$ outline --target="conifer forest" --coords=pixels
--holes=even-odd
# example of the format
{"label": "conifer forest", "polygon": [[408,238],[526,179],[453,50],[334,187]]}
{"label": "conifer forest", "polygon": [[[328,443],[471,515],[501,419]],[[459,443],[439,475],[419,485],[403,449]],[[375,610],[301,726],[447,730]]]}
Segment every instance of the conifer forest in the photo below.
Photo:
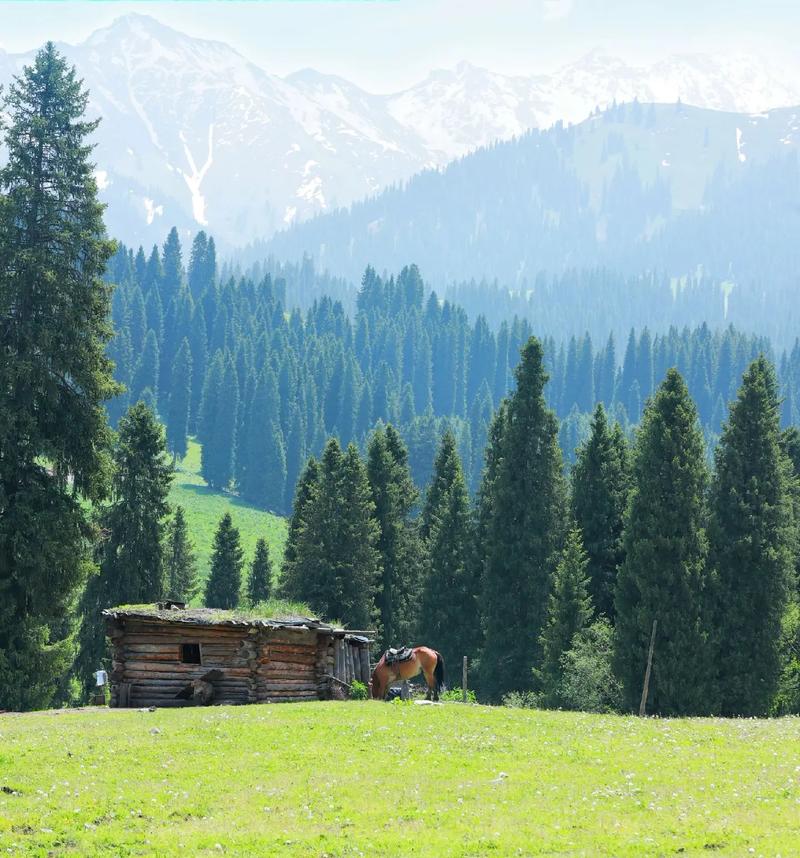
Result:
{"label": "conifer forest", "polygon": [[[109,231],[97,173],[91,92],[61,49],[48,42],[3,90],[0,183],[0,711],[86,704],[97,668],[111,665],[101,611],[169,599],[220,610],[253,609],[281,599],[350,628],[375,630],[374,661],[387,646],[424,643],[442,653],[454,686],[465,655],[478,701],[527,707],[627,713],[640,711],[643,668],[654,651],[646,712],[666,716],[766,716],[800,713],[800,344],[792,290],[797,285],[796,235],[786,242],[753,212],[752,244],[744,248],[734,216],[744,188],[796,186],[797,154],[763,162],[736,185],[711,172],[702,214],[672,222],[669,183],[642,180],[631,163],[602,189],[603,252],[586,200],[593,192],[574,166],[590,132],[581,126],[529,132],[359,202],[239,248],[215,237],[213,225],[167,225],[155,244]],[[206,489],[287,519],[288,537],[280,556],[261,534],[251,555],[227,512],[216,524],[209,570],[201,570],[185,509],[169,501],[170,486],[192,442],[198,444]],[[695,137],[706,120],[682,106],[646,104],[601,110],[603,161],[635,148],[642,133],[685,114]],[[478,223],[471,210],[482,185],[498,188]],[[737,264],[739,278],[730,314],[719,309],[732,289],[725,266]],[[523,181],[528,171],[538,176],[538,197]],[[709,247],[706,271],[690,262]],[[645,224],[655,237],[628,242]]]}

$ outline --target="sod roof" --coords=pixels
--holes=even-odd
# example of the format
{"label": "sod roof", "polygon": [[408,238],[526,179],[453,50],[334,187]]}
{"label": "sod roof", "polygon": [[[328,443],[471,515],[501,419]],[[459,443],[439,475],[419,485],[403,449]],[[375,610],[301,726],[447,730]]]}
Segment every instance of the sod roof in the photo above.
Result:
{"label": "sod roof", "polygon": [[180,607],[167,602],[154,604],[126,605],[110,608],[103,611],[103,616],[110,619],[139,619],[150,622],[179,623],[193,625],[222,626],[252,626],[272,628],[281,628],[316,629],[337,632],[344,632],[347,630],[326,623],[315,617],[306,616],[277,608],[273,613],[269,609],[270,605],[264,606],[267,610],[256,608],[252,610],[244,609],[229,610],[195,607]]}

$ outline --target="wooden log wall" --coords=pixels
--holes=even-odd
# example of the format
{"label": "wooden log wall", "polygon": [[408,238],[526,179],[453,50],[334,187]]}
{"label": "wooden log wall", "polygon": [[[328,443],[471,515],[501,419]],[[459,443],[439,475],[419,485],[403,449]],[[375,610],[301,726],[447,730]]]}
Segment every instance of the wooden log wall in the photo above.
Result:
{"label": "wooden log wall", "polygon": [[293,700],[313,700],[319,698],[317,655],[318,632],[314,630],[288,628],[284,629],[266,629],[261,632],[261,642],[259,664],[256,681],[256,698],[262,702],[279,702]]}
{"label": "wooden log wall", "polygon": [[332,636],[329,640],[325,661],[327,665],[327,673],[349,686],[355,679],[368,685],[371,674],[368,643],[340,634],[336,636]]}
{"label": "wooden log wall", "polygon": [[[193,702],[175,698],[190,682],[215,669],[222,671],[223,677],[214,681],[214,703],[239,703],[254,702],[256,698],[252,678],[257,662],[257,629],[248,627],[196,626],[185,624],[170,624],[126,619],[123,626],[118,620],[109,630],[113,650],[111,679],[111,706],[190,706]],[[188,664],[181,661],[181,644],[200,644],[202,664]]]}
{"label": "wooden log wall", "polygon": [[[111,707],[176,706],[193,705],[193,701],[177,699],[176,695],[192,681],[217,668],[223,676],[214,680],[214,703],[245,703],[324,699],[331,697],[332,676],[349,686],[356,679],[368,684],[370,677],[369,649],[366,643],[344,635],[315,629],[198,625],[132,618],[117,618],[107,622],[107,632],[112,644]],[[200,644],[202,664],[188,664],[181,661],[181,644]]]}

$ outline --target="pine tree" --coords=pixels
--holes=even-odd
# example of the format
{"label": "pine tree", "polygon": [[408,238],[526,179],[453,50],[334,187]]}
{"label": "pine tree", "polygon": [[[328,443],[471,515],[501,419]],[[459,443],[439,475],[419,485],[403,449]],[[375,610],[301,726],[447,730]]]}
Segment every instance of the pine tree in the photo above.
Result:
{"label": "pine tree", "polygon": [[247,582],[247,588],[248,604],[252,607],[269,600],[272,590],[272,566],[268,546],[265,539],[261,538],[257,542],[254,556]]}
{"label": "pine tree", "polygon": [[648,711],[665,715],[701,714],[714,709],[713,658],[709,638],[709,577],[707,569],[706,500],[707,475],[703,439],[697,424],[697,412],[681,375],[672,368],[644,412],[633,455],[633,486],[624,532],[625,561],[618,573],[615,598],[616,621],[615,670],[622,683],[626,706],[638,707],[653,620],[657,625]]}
{"label": "pine tree", "polygon": [[163,274],[161,282],[161,295],[165,310],[178,295],[183,283],[182,252],[177,230],[174,226],[170,231],[164,244],[162,262]]}
{"label": "pine tree", "polygon": [[248,430],[240,454],[241,487],[243,495],[254,503],[269,509],[278,511],[282,510],[286,477],[285,450],[283,436],[278,419],[280,415],[280,402],[277,381],[274,373],[268,366],[259,377],[253,393],[248,416]]}
{"label": "pine tree", "polygon": [[169,526],[165,562],[166,567],[167,595],[172,599],[186,602],[190,602],[198,592],[199,586],[194,549],[188,535],[188,528],[183,507],[179,505],[175,509],[174,515]]}
{"label": "pine tree", "polygon": [[243,559],[239,530],[233,525],[230,513],[225,513],[220,521],[215,535],[211,563],[211,571],[206,584],[204,602],[206,607],[222,609],[233,609],[239,605]]}
{"label": "pine tree", "polygon": [[108,357],[113,361],[115,378],[126,388],[107,403],[107,409],[109,422],[114,428],[129,406],[129,389],[133,364],[133,354],[128,333],[126,329],[116,332],[107,349]]}
{"label": "pine tree", "polygon": [[736,400],[732,405],[715,456],[716,469],[711,492],[711,522],[709,530],[711,553],[719,584],[718,639],[719,648],[717,659],[721,712],[727,715],[767,715],[781,673],[780,650],[781,621],[788,603],[793,569],[793,543],[789,464],[781,449],[780,406],[774,370],[763,354],[748,367]]}
{"label": "pine tree", "polygon": [[[331,439],[326,446],[314,481],[308,468],[300,488],[290,529],[290,538],[295,535],[285,554],[283,591],[288,597],[309,603],[313,609],[328,619],[338,619],[356,628],[370,628],[375,616],[375,594],[380,558],[377,548],[378,529],[373,517],[374,509],[365,468],[353,444],[343,453],[337,439]],[[301,489],[308,497],[300,496]]]}
{"label": "pine tree", "polygon": [[237,450],[236,446],[239,402],[239,392],[237,375],[232,356],[218,352],[207,375],[201,410],[202,443],[201,460],[201,472],[211,487],[219,488],[227,487],[234,473]]}
{"label": "pine tree", "polygon": [[135,403],[141,398],[144,390],[148,389],[152,392],[153,396],[157,396],[160,364],[159,353],[159,347],[155,333],[152,329],[147,332],[145,339],[142,353],[138,361],[131,383],[131,401]]}
{"label": "pine tree", "polygon": [[595,610],[588,590],[589,582],[587,575],[588,558],[583,548],[580,529],[574,527],[567,536],[564,549],[554,574],[547,609],[547,619],[540,638],[542,657],[540,666],[535,672],[546,706],[558,706],[562,704],[559,689],[563,674],[561,658],[570,649],[574,636],[587,627]]}
{"label": "pine tree", "polygon": [[158,601],[164,594],[166,584],[163,543],[166,516],[169,510],[167,500],[173,473],[166,454],[163,429],[145,403],[139,402],[130,408],[120,421],[118,439],[114,454],[115,469],[111,504],[102,514],[103,529],[108,533],[108,539],[101,547],[100,573],[89,582],[82,600],[81,651],[78,664],[78,675],[88,688],[92,670],[96,669],[105,652],[104,633],[100,614],[103,609],[124,604],[139,604]]}
{"label": "pine tree", "polygon": [[424,540],[428,539],[433,528],[435,516],[440,515],[446,503],[445,499],[450,492],[459,475],[463,475],[461,464],[456,447],[456,441],[452,431],[448,429],[442,437],[435,459],[433,474],[426,493],[421,518],[420,536]]}
{"label": "pine tree", "polygon": [[111,441],[103,404],[118,391],[104,350],[110,338],[110,288],[100,279],[114,247],[106,238],[87,140],[98,125],[82,119],[89,98],[78,77],[50,42],[14,80],[2,100],[5,163],[0,172],[0,308],[2,351],[0,362],[0,688],[0,708],[25,709],[48,705],[72,658],[72,600],[91,570],[89,547],[92,536],[83,499],[98,503],[108,490],[108,449]]}
{"label": "pine tree", "polygon": [[425,535],[426,566],[421,595],[419,639],[442,653],[446,663],[457,665],[465,654],[472,660],[477,650],[476,631],[481,624],[478,610],[479,582],[470,554],[472,543],[472,526],[468,494],[454,437],[449,430],[444,435],[436,462],[432,487],[436,485],[436,493],[428,492],[424,512],[428,525]]}
{"label": "pine tree", "polygon": [[192,368],[192,356],[188,341],[184,338],[173,363],[171,377],[171,385],[169,397],[169,413],[167,425],[167,446],[174,457],[181,459],[186,455],[189,420],[189,412],[191,400]]}
{"label": "pine tree", "polygon": [[320,476],[320,466],[314,457],[310,457],[296,485],[292,514],[289,520],[287,538],[285,544],[279,595],[290,600],[300,600],[304,581],[295,575],[301,571],[297,564],[298,548],[301,535],[305,532],[308,522],[308,512],[319,486]]}
{"label": "pine tree", "polygon": [[286,462],[286,484],[282,509],[285,513],[291,510],[293,493],[301,472],[306,455],[305,442],[306,444],[305,430],[300,407],[295,403],[291,410],[289,429],[286,440],[285,458]]}
{"label": "pine tree", "polygon": [[418,495],[408,468],[407,451],[395,429],[390,425],[376,430],[369,444],[367,458],[367,469],[375,510],[375,519],[379,529],[378,549],[380,553],[381,579],[378,589],[377,602],[380,614],[380,638],[382,645],[389,646],[409,640],[412,634],[416,617],[415,600],[418,592],[421,552],[415,524],[410,516]]}
{"label": "pine tree", "polygon": [[582,543],[588,557],[589,586],[595,610],[613,620],[614,615],[614,589],[617,570],[624,560],[623,533],[623,521],[630,488],[630,470],[626,440],[618,424],[609,428],[604,407],[600,404],[595,408],[589,440],[579,449],[576,463],[572,471],[572,513],[582,535]]}
{"label": "pine tree", "polygon": [[532,337],[522,349],[521,360],[516,372],[517,389],[509,398],[502,423],[502,436],[492,441],[500,447],[490,455],[497,458],[496,473],[483,493],[483,502],[490,512],[483,562],[483,593],[481,602],[485,639],[481,660],[481,688],[489,698],[496,699],[509,690],[531,688],[533,680],[532,669],[539,659],[539,638],[545,618],[546,601],[552,573],[562,541],[566,500],[561,455],[557,440],[558,426],[554,413],[545,405],[544,389],[547,379],[540,342]]}

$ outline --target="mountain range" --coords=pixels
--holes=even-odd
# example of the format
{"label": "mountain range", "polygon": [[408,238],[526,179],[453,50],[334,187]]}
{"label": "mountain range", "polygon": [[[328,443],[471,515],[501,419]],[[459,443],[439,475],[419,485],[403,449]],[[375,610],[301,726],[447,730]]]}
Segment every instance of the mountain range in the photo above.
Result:
{"label": "mountain range", "polygon": [[771,336],[782,345],[795,339],[800,319],[796,298],[800,265],[800,108],[780,108],[756,115],[718,111],[677,104],[635,104],[619,104],[578,124],[533,131],[473,152],[441,169],[422,172],[404,184],[342,209],[299,223],[239,256],[248,263],[267,258],[290,260],[308,256],[318,268],[357,284],[367,264],[389,272],[415,261],[437,293],[453,297],[472,314],[483,313],[496,323],[517,313],[546,330],[599,331],[648,324],[662,330],[672,324],[736,325]]}
{"label": "mountain range", "polygon": [[[59,45],[91,90],[90,111],[104,119],[97,133],[97,180],[106,203],[109,231],[131,243],[159,241],[173,223],[185,236],[203,226],[213,233],[222,246],[232,248],[268,238],[276,231],[375,194],[428,168],[439,168],[477,148],[559,122],[579,122],[595,109],[621,101],[682,102],[708,108],[749,113],[800,102],[800,80],[753,57],[678,56],[641,68],[595,52],[548,75],[508,76],[463,63],[452,69],[432,71],[426,79],[400,93],[373,94],[340,77],[306,69],[282,78],[260,68],[226,44],[189,37],[144,15],[125,15],[78,45]],[[0,53],[0,83],[7,83],[34,55]]]}

